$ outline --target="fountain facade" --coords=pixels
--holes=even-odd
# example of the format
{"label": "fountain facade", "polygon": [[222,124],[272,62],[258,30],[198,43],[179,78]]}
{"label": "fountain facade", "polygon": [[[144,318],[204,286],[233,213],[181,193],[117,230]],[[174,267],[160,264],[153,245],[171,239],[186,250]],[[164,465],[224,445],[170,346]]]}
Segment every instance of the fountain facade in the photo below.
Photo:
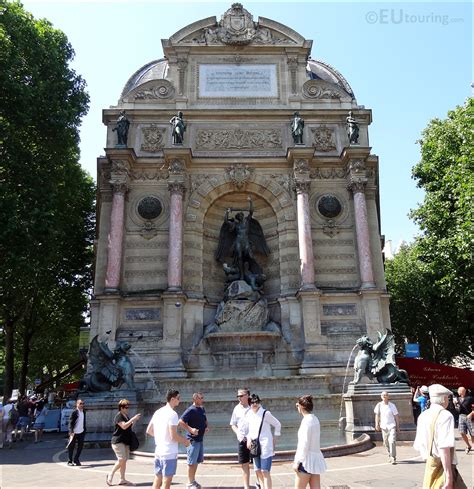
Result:
{"label": "fountain facade", "polygon": [[[283,420],[285,435],[293,432],[299,419],[294,411],[295,397],[308,392],[320,399],[318,415],[324,423],[337,426],[341,391],[348,357],[358,337],[391,328],[383,269],[379,217],[378,158],[370,152],[367,140],[372,111],[359,106],[346,79],[328,64],[311,59],[312,43],[285,25],[260,16],[257,23],[240,4],[233,4],[218,21],[215,16],[192,23],[162,42],[164,58],[144,65],[129,78],[116,106],[102,111],[107,133],[105,156],[98,157],[97,236],[94,297],[92,302],[91,337],[112,343],[127,341],[140,361],[134,361],[137,408],[149,416],[157,408],[169,386],[182,390],[184,402],[191,400],[192,391],[202,390],[206,394],[208,417],[217,430],[227,430],[237,387],[248,386]],[[303,133],[295,141],[291,131],[291,118],[296,109],[304,121]],[[348,139],[346,118],[350,110],[358,133],[357,141]],[[130,124],[119,142],[114,128],[125,116]],[[178,116],[181,126],[180,138],[172,134]],[[247,243],[237,237],[246,232]]]}

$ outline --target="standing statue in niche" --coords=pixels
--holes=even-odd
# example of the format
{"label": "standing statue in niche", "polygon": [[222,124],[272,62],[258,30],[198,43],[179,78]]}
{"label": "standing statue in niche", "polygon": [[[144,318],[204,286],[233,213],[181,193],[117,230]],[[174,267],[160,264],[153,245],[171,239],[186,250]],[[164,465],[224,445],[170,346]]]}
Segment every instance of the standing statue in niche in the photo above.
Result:
{"label": "standing statue in niche", "polygon": [[174,145],[179,145],[183,144],[184,137],[184,133],[186,130],[186,125],[183,118],[183,112],[179,111],[178,115],[171,117],[170,123],[172,126],[172,136]]}
{"label": "standing statue in niche", "polygon": [[[223,263],[223,267],[227,277],[228,281],[240,280],[244,280],[251,286],[253,290],[261,290],[266,277],[263,273],[263,268],[256,262],[254,251],[268,256],[270,252],[266,242],[262,228],[258,221],[253,218],[253,201],[249,194],[248,199],[249,205],[248,209],[236,209],[228,208],[225,213],[224,220],[220,231],[218,248],[215,255],[216,259],[221,262],[228,256],[232,256],[232,264],[230,267],[227,263]],[[229,218],[230,212],[237,212],[234,218]],[[247,217],[243,212],[248,211]]]}
{"label": "standing statue in niche", "polygon": [[134,378],[134,367],[128,355],[131,345],[126,342],[117,342],[115,349],[111,351],[106,342],[98,341],[98,335],[91,340],[88,357],[89,368],[82,382],[81,388],[86,391],[93,392],[101,392],[110,391],[112,387],[120,387],[125,383],[129,389],[135,389]]}
{"label": "standing statue in niche", "polygon": [[298,112],[295,112],[291,121],[291,130],[293,139],[295,144],[303,144],[303,138],[304,120],[305,119],[301,118]]}
{"label": "standing statue in niche", "polygon": [[126,115],[124,109],[120,113],[115,126],[112,130],[113,132],[117,131],[117,146],[122,146],[127,147],[128,134],[130,123]]}
{"label": "standing statue in niche", "polygon": [[351,144],[360,144],[358,143],[359,135],[359,126],[356,120],[353,116],[351,111],[350,111],[347,118],[346,119],[347,127],[347,131],[350,145]]}
{"label": "standing statue in niche", "polygon": [[384,334],[378,332],[378,341],[374,344],[367,336],[363,336],[356,341],[359,351],[354,361],[354,367],[355,373],[354,378],[351,384],[358,384],[364,374],[371,379],[376,378],[379,383],[408,383],[408,375],[406,371],[398,368],[395,362],[395,341],[393,336],[388,329]]}

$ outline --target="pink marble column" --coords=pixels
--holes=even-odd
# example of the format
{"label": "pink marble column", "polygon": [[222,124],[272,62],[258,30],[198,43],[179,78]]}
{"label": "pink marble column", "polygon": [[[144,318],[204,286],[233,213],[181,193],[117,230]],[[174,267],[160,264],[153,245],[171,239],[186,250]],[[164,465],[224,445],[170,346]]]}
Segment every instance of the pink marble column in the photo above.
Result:
{"label": "pink marble column", "polygon": [[296,181],[297,199],[297,210],[298,236],[302,285],[302,289],[314,289],[315,274],[314,273],[314,263],[311,228],[308,192],[310,183],[305,181],[301,182]]}
{"label": "pink marble column", "polygon": [[357,182],[352,184],[351,186],[354,198],[354,205],[356,233],[360,271],[361,283],[362,288],[373,288],[375,286],[370,245],[370,239],[367,212],[367,208],[363,184]]}
{"label": "pink marble column", "polygon": [[181,290],[182,286],[182,262],[183,240],[183,205],[184,185],[180,183],[169,183],[170,199],[170,216],[169,239],[168,270],[168,290]]}
{"label": "pink marble column", "polygon": [[128,188],[126,182],[112,182],[113,191],[113,195],[111,216],[110,231],[108,237],[108,254],[106,275],[105,282],[105,290],[118,290],[120,283],[121,268],[123,241],[124,223],[125,195]]}

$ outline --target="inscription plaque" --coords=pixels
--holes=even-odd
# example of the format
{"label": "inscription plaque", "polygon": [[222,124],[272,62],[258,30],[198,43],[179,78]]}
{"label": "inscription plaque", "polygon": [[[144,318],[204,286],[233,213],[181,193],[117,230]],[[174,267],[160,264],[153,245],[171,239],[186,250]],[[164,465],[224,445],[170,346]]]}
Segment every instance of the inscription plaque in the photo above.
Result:
{"label": "inscription plaque", "polygon": [[277,78],[276,65],[272,64],[248,65],[217,65],[201,64],[199,67],[199,97],[262,97],[269,98],[278,96]]}

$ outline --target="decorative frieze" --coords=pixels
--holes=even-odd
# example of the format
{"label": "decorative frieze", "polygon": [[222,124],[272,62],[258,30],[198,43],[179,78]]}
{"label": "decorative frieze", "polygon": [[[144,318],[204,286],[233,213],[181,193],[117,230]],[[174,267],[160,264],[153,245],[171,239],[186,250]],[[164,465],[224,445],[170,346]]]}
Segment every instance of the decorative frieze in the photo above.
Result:
{"label": "decorative frieze", "polygon": [[163,128],[159,128],[157,125],[153,124],[146,127],[141,127],[142,137],[142,143],[140,149],[146,152],[158,152],[162,150],[165,144],[165,134],[166,130]]}
{"label": "decorative frieze", "polygon": [[273,129],[249,129],[245,130],[239,129],[230,129],[208,130],[197,130],[196,141],[196,150],[221,150],[244,149],[249,149],[266,150],[282,147],[282,139],[281,130]]}
{"label": "decorative frieze", "polygon": [[133,180],[144,181],[163,180],[167,180],[169,176],[169,170],[163,169],[153,172],[147,172],[143,170],[132,171],[130,175]]}
{"label": "decorative frieze", "polygon": [[347,98],[349,96],[344,94],[341,90],[335,87],[328,83],[322,82],[319,80],[308,80],[303,84],[302,91],[304,97],[312,99],[324,99],[335,100],[339,101],[343,98]]}
{"label": "decorative frieze", "polygon": [[310,172],[310,178],[315,179],[341,179],[346,177],[346,171],[343,169],[329,168],[331,169],[318,168]]}
{"label": "decorative frieze", "polygon": [[355,242],[351,239],[343,239],[333,240],[321,239],[317,239],[312,242],[317,246],[353,246]]}
{"label": "decorative frieze", "polygon": [[125,272],[125,277],[128,278],[154,278],[158,276],[166,276],[166,271],[162,270],[128,270],[126,271]]}
{"label": "decorative frieze", "polygon": [[357,336],[361,335],[364,331],[363,325],[355,323],[335,322],[325,321],[321,321],[321,333],[324,335],[353,335]]}

